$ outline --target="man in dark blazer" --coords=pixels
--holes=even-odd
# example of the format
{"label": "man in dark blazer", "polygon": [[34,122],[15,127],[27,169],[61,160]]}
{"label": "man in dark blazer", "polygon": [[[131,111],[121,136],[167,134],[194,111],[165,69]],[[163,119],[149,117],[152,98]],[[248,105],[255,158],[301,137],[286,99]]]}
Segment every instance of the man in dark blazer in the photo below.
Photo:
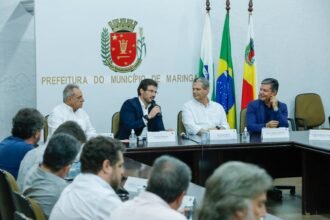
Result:
{"label": "man in dark blazer", "polygon": [[277,80],[272,78],[267,78],[262,81],[261,86],[259,92],[258,99],[249,103],[247,109],[246,118],[246,122],[247,128],[250,133],[261,133],[263,127],[269,128],[288,127],[288,113],[286,104],[278,101],[276,96],[278,91],[279,84]]}
{"label": "man in dark blazer", "polygon": [[157,89],[158,85],[157,82],[151,79],[145,79],[141,81],[139,86],[137,90],[138,93],[138,97],[126,100],[123,104],[120,111],[120,115],[119,130],[115,137],[121,140],[128,139],[132,129],[134,129],[136,136],[146,136],[148,131],[161,131],[165,130],[164,128],[160,106],[156,104],[154,100],[157,93]]}

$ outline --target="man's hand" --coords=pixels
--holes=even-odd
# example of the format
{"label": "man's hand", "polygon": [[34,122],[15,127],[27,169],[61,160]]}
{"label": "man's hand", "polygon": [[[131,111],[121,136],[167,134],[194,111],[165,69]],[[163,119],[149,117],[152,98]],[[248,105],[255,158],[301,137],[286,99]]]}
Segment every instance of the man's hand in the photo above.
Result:
{"label": "man's hand", "polygon": [[148,115],[149,120],[150,119],[154,118],[157,114],[161,112],[161,110],[159,106],[154,106],[156,107],[153,107]]}
{"label": "man's hand", "polygon": [[278,121],[273,120],[269,121],[267,124],[266,122],[266,127],[269,128],[277,128],[279,123]]}
{"label": "man's hand", "polygon": [[272,107],[274,111],[277,111],[278,109],[278,101],[276,96],[272,96],[270,99],[270,102]]}

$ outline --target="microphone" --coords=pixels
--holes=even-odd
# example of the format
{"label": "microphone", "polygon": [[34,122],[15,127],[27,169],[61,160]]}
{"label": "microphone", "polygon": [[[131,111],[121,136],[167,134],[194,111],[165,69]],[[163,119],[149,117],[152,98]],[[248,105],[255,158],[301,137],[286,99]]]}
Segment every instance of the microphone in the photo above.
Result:
{"label": "microphone", "polygon": [[[161,107],[157,104],[156,104],[155,100],[152,100],[151,103],[150,110],[155,107],[158,106],[160,109],[161,111]],[[156,117],[161,116],[162,116],[162,113],[160,112],[156,114]]]}
{"label": "microphone", "polygon": [[182,132],[181,134],[180,132],[180,137],[185,140],[189,140],[195,143],[199,144],[199,142],[189,137],[186,133]]}

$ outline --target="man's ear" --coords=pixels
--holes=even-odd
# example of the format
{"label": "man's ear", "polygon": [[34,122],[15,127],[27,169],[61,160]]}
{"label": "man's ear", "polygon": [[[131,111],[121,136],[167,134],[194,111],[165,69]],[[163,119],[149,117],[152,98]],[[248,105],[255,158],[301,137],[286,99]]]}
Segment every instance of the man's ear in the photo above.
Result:
{"label": "man's ear", "polygon": [[107,159],[103,161],[102,166],[102,171],[106,173],[112,172],[112,168],[110,164],[110,161]]}

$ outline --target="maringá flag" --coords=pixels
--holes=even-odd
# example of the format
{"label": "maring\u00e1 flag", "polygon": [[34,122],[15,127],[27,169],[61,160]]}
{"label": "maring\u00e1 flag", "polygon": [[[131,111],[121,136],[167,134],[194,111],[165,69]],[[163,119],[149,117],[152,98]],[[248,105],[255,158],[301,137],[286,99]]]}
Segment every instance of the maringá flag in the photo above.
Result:
{"label": "maring\u00e1 flag", "polygon": [[256,99],[256,79],[257,81],[256,71],[254,43],[253,25],[252,16],[250,13],[249,18],[248,35],[246,49],[245,47],[244,62],[244,72],[243,77],[242,92],[241,109],[242,109],[246,108],[249,102],[255,99]]}
{"label": "maring\u00e1 flag", "polygon": [[227,119],[229,124],[231,128],[236,128],[236,115],[235,98],[234,75],[231,53],[230,31],[229,26],[229,13],[227,12],[224,25],[221,48],[220,53],[220,57],[218,70],[218,74],[216,84],[216,101],[222,105],[227,115]]}
{"label": "maring\u00e1 flag", "polygon": [[207,13],[205,19],[205,21],[203,33],[201,45],[201,52],[199,64],[199,68],[198,77],[204,77],[208,79],[210,84],[209,91],[209,99],[211,100],[215,100],[214,87],[214,69],[212,51],[212,36],[210,18],[209,13]]}

